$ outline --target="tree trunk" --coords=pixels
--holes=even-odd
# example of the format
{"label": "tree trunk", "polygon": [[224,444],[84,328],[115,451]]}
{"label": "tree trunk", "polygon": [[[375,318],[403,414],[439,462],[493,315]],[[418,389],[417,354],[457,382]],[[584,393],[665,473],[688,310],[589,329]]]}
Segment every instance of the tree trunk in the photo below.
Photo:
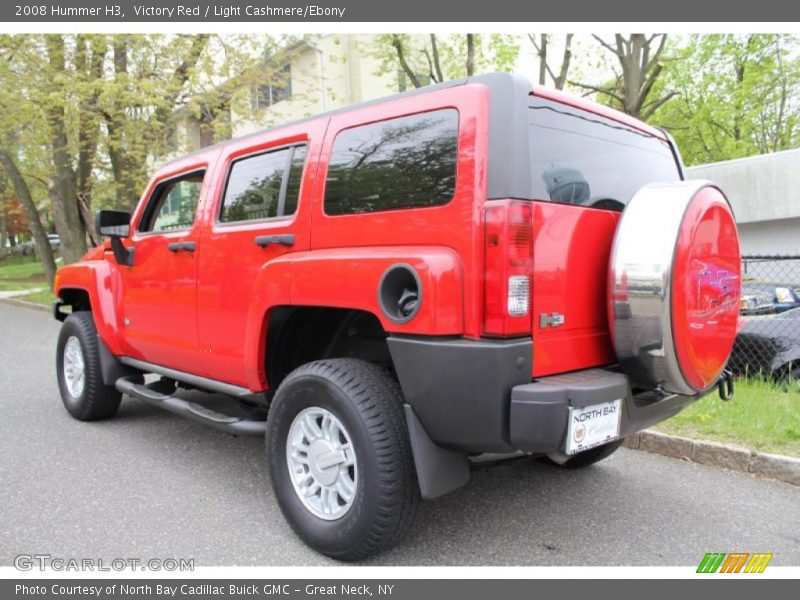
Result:
{"label": "tree trunk", "polygon": [[[140,189],[147,178],[147,156],[136,156],[130,151],[134,144],[129,143],[129,135],[144,136],[144,147],[153,140],[154,135],[168,137],[170,130],[173,126],[174,107],[182,90],[189,79],[206,46],[209,34],[191,36],[192,42],[185,58],[170,76],[164,78],[161,100],[150,118],[159,126],[149,123],[136,132],[131,130],[126,113],[127,106],[115,100],[111,107],[103,114],[108,131],[109,157],[115,182],[116,207],[122,210],[133,210],[139,199]],[[117,84],[127,90],[131,85],[128,70],[130,40],[128,35],[114,36],[113,51],[114,75]]]}
{"label": "tree trunk", "polygon": [[[97,83],[102,80],[106,51],[106,42],[103,36],[96,35],[87,40],[85,35],[77,37],[76,68],[78,76],[84,78],[89,91],[83,99],[79,114],[78,137],[77,194],[80,215],[86,230],[93,245],[100,244],[100,239],[94,230],[91,207],[93,182],[92,177],[98,142],[100,117],[98,106],[100,88]],[[86,52],[87,45],[92,50],[87,60]]]}
{"label": "tree trunk", "polygon": [[8,219],[6,210],[5,201],[0,201],[0,259],[4,258],[7,252],[7,248],[6,247],[8,239]]}
{"label": "tree trunk", "polygon": [[443,72],[441,68],[440,55],[439,55],[437,39],[435,34],[430,34],[431,47],[433,63],[433,67],[435,71],[436,81],[440,83],[444,81]]}
{"label": "tree trunk", "polygon": [[528,37],[535,49],[539,60],[539,73],[538,80],[540,85],[546,85],[548,75],[550,76],[556,89],[562,90],[567,82],[567,77],[572,57],[571,46],[574,34],[566,34],[564,50],[561,64],[557,75],[548,62],[548,53],[550,40],[548,34],[540,34],[538,43],[534,34],[528,34]]}
{"label": "tree trunk", "polygon": [[475,42],[474,38],[475,34],[467,34],[467,57],[466,66],[467,76],[471,76],[474,75],[475,67]]}
{"label": "tree trunk", "polygon": [[648,37],[643,34],[632,34],[627,37],[617,33],[613,43],[604,40],[596,35],[592,35],[603,47],[614,53],[621,68],[621,73],[615,85],[605,87],[574,82],[574,84],[587,90],[608,96],[620,104],[620,108],[626,113],[645,121],[661,106],[677,93],[672,90],[656,100],[649,100],[652,89],[663,69],[660,58],[665,46],[667,34],[655,34]]}
{"label": "tree trunk", "polygon": [[539,64],[539,85],[545,85],[547,81],[547,50],[548,41],[547,34],[540,34],[540,43],[538,48]]}
{"label": "tree trunk", "polygon": [[411,83],[416,88],[420,88],[422,85],[419,79],[409,64],[405,55],[405,51],[402,38],[397,34],[393,34],[391,44],[397,54],[398,62],[402,70]]}
{"label": "tree trunk", "polygon": [[[66,92],[62,88],[55,99],[50,99],[46,111],[50,134],[50,140],[54,172],[54,176],[49,186],[49,192],[56,228],[60,237],[62,256],[65,264],[77,262],[87,251],[85,226],[80,214],[76,183],[76,177],[70,159],[65,121],[66,117],[65,112]],[[54,74],[65,75],[65,48],[63,35],[46,35],[46,45],[48,60]]]}
{"label": "tree trunk", "polygon": [[[109,138],[109,156],[115,183],[115,204],[117,209],[132,211],[138,200],[136,183],[126,147],[124,106],[118,104],[114,98],[114,103],[109,112],[104,114]],[[125,35],[114,36],[113,47],[113,53],[114,75],[116,82],[127,89],[129,85],[128,78],[128,52],[129,38]]]}
{"label": "tree trunk", "polygon": [[39,217],[38,211],[26,182],[19,170],[13,157],[5,151],[0,151],[0,164],[6,172],[14,187],[15,192],[26,213],[33,238],[42,261],[45,276],[52,291],[56,267],[54,258],[47,235]]}
{"label": "tree trunk", "polygon": [[566,34],[565,45],[561,66],[558,77],[554,79],[555,88],[562,91],[566,83],[572,56],[571,45],[574,34]]}

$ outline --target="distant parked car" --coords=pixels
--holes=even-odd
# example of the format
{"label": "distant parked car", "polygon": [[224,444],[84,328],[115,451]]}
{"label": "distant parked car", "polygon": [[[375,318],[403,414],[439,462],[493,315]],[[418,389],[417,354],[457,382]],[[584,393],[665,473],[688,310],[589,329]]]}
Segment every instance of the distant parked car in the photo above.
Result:
{"label": "distant parked car", "polygon": [[33,256],[35,253],[35,242],[32,240],[30,240],[16,245],[12,250],[12,254],[22,256]]}
{"label": "distant parked car", "polygon": [[800,379],[800,308],[794,308],[778,314],[748,319],[737,336],[729,363],[729,368],[736,374],[761,374]]}
{"label": "distant parked car", "polygon": [[760,291],[769,295],[773,306],[774,312],[778,313],[800,307],[800,293],[790,285],[771,284],[762,283],[758,284],[749,284],[743,289],[750,289],[754,291]]}
{"label": "distant parked car", "polygon": [[773,299],[769,292],[754,286],[743,286],[740,301],[740,315],[760,315],[774,313],[775,311]]}
{"label": "distant parked car", "polygon": [[[37,252],[36,244],[34,240],[27,240],[29,241],[22,242],[10,248],[10,253],[15,256],[35,256]],[[53,250],[59,250],[61,245],[59,234],[47,234],[50,247]]]}

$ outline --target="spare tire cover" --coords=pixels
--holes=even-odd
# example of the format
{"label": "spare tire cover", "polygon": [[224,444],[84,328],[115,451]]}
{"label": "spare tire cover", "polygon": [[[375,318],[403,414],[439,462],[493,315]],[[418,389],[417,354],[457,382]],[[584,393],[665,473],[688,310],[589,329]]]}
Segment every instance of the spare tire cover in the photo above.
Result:
{"label": "spare tire cover", "polygon": [[738,235],[730,204],[720,189],[705,180],[649,184],[636,193],[624,211],[615,235],[609,267],[609,324],[613,345],[621,368],[638,387],[695,396],[715,384],[727,363],[737,331],[741,285],[741,262]]}

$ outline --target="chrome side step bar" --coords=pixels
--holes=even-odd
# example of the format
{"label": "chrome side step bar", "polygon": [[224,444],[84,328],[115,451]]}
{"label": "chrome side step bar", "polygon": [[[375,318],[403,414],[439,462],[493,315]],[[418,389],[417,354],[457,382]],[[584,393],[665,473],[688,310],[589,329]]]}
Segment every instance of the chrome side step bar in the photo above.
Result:
{"label": "chrome side step bar", "polygon": [[117,359],[123,364],[145,372],[153,373],[179,381],[183,382],[198,388],[212,391],[235,397],[244,397],[251,396],[253,393],[246,388],[169,368],[128,357],[122,356]]}
{"label": "chrome side step bar", "polygon": [[117,379],[115,386],[118,391],[174,413],[211,426],[237,436],[264,436],[266,429],[266,421],[249,419],[227,415],[214,411],[199,404],[185,400],[158,390],[158,382],[149,386],[127,378]]}

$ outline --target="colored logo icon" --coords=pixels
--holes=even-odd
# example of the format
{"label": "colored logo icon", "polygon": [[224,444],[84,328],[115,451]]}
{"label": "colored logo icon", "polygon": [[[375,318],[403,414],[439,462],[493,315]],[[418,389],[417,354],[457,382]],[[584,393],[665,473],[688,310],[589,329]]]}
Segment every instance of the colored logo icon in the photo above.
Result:
{"label": "colored logo icon", "polygon": [[699,565],[696,572],[699,573],[763,573],[774,555],[772,553],[706,553]]}

